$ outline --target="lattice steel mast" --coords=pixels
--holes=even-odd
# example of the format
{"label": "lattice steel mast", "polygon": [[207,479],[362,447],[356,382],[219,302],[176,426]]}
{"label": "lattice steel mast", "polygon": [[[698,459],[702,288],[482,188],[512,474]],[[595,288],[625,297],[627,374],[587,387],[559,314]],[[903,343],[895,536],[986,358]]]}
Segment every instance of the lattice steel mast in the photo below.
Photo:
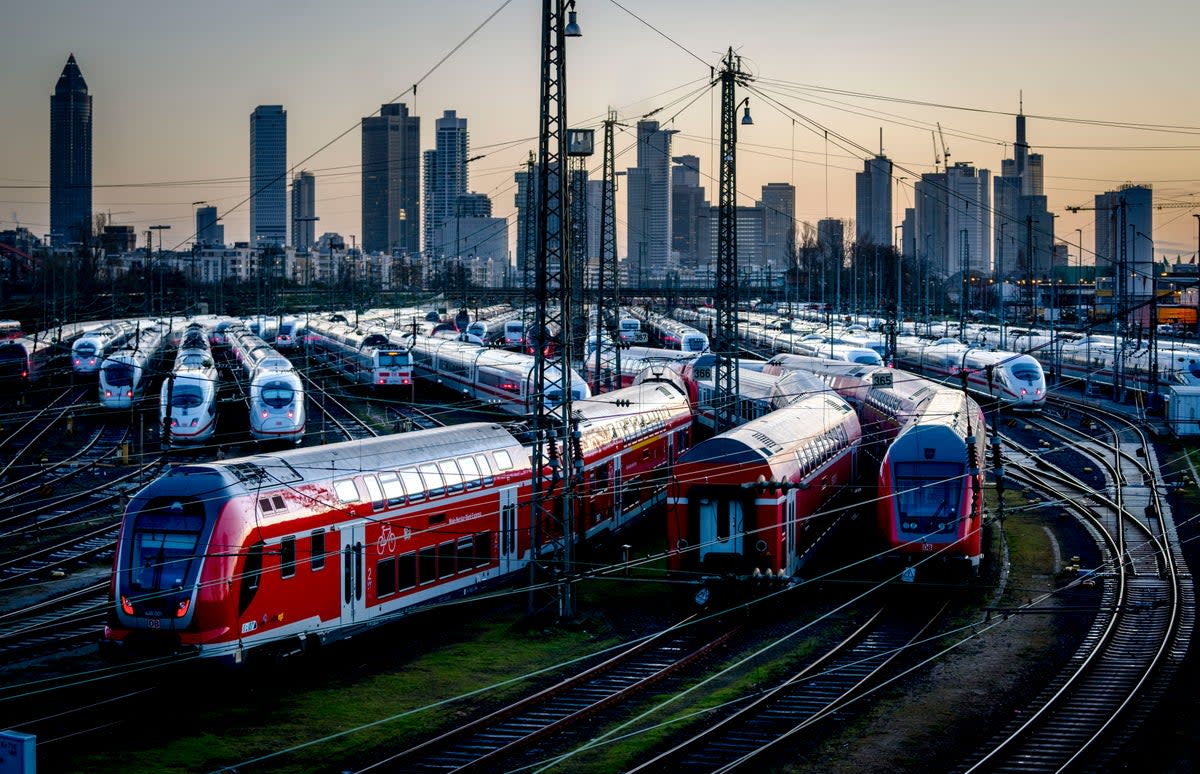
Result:
{"label": "lattice steel mast", "polygon": [[[543,0],[540,121],[538,146],[535,305],[534,329],[530,334],[535,351],[536,410],[533,415],[533,485],[531,509],[534,535],[533,549],[535,561],[545,539],[554,544],[561,561],[562,582],[558,587],[559,616],[566,618],[575,615],[574,593],[571,585],[576,451],[571,442],[572,413],[569,348],[572,337],[572,320],[567,213],[567,158],[564,148],[567,111],[565,37],[580,35],[571,9],[569,23],[563,23],[566,10],[574,8],[574,0]],[[557,344],[551,335],[557,330]],[[535,606],[531,590],[530,605]],[[536,572],[536,560],[530,567]]]}
{"label": "lattice steel mast", "polygon": [[[736,403],[739,390],[738,363],[737,306],[739,293],[736,212],[736,174],[737,110],[742,104],[735,99],[735,85],[747,85],[750,78],[740,70],[741,60],[730,48],[722,64],[718,79],[721,85],[721,125],[719,178],[718,255],[713,297],[717,315],[712,349],[715,356],[713,408],[715,416],[715,432],[720,433],[736,424]],[[751,124],[747,97],[747,106],[742,123]]]}

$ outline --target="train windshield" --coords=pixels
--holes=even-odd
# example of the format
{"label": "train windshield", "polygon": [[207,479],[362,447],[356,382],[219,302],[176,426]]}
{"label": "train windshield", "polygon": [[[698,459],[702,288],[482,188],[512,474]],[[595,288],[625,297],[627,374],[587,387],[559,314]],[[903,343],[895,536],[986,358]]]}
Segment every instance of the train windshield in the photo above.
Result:
{"label": "train windshield", "polygon": [[262,391],[262,399],[265,404],[273,408],[283,408],[291,404],[294,398],[294,391],[291,386],[284,382],[272,382],[263,386]]}
{"label": "train windshield", "polygon": [[378,351],[378,365],[382,368],[398,368],[410,365],[410,357],[408,353],[403,351]]}
{"label": "train windshield", "polygon": [[902,532],[925,534],[954,531],[958,517],[957,508],[960,501],[963,484],[964,465],[956,463],[930,461],[919,463],[897,463],[895,467],[895,491],[896,511]]}
{"label": "train windshield", "polygon": [[132,590],[145,592],[181,588],[188,577],[192,562],[198,558],[197,551],[204,523],[204,515],[187,513],[182,502],[174,501],[149,508],[135,519],[132,537],[130,564],[130,583]]}
{"label": "train windshield", "polygon": [[707,344],[705,340],[698,337],[684,337],[682,344],[685,351],[694,352],[698,352],[702,351],[706,348]]}
{"label": "train windshield", "polygon": [[1018,379],[1030,382],[1036,382],[1039,378],[1039,373],[1037,369],[1031,365],[1027,364],[1018,364],[1012,368],[1013,375]]}
{"label": "train windshield", "polygon": [[110,363],[103,369],[104,380],[107,385],[116,387],[132,386],[134,377],[134,367],[125,363]]}
{"label": "train windshield", "polygon": [[81,341],[75,345],[75,350],[76,354],[82,357],[87,358],[94,356],[96,353],[97,349],[94,343],[90,341]]}
{"label": "train windshield", "polygon": [[194,385],[179,385],[172,390],[171,405],[176,408],[188,409],[202,406],[203,398],[200,388]]}
{"label": "train windshield", "polygon": [[180,366],[190,368],[211,368],[214,364],[211,358],[201,352],[188,352],[180,356],[179,363]]}

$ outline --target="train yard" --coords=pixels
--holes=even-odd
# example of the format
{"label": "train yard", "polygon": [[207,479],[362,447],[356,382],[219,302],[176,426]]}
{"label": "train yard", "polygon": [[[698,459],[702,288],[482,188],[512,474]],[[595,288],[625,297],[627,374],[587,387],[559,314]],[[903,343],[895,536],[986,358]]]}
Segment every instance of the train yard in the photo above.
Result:
{"label": "train yard", "polygon": [[[471,506],[470,493],[525,486],[503,459],[520,455],[522,412],[436,376],[437,354],[416,361],[411,383],[384,391],[354,380],[326,354],[291,353],[292,397],[263,381],[234,344],[219,346],[211,439],[180,444],[165,406],[169,379],[151,381],[142,400],[106,410],[94,375],[60,371],[5,406],[1,434],[0,651],[7,661],[0,713],[6,727],[38,734],[41,758],[57,769],[185,770],[512,770],[530,766],[555,770],[847,770],[888,760],[896,770],[1043,771],[1107,769],[1144,746],[1158,707],[1177,693],[1194,627],[1194,592],[1186,548],[1196,524],[1174,518],[1171,502],[1194,496],[1195,473],[1187,447],[1150,436],[1136,413],[1041,392],[1034,414],[956,403],[967,457],[987,473],[956,493],[939,484],[926,522],[883,507],[904,493],[877,494],[899,469],[878,438],[905,435],[903,422],[886,430],[868,408],[891,399],[879,380],[831,389],[811,417],[855,411],[802,441],[771,439],[784,424],[778,396],[747,399],[746,434],[764,445],[797,443],[798,471],[729,484],[743,493],[727,499],[717,474],[733,440],[697,438],[704,384],[686,364],[608,397],[578,394],[586,481],[583,534],[599,537],[565,578],[530,556],[517,521],[509,545],[504,502]],[[305,520],[230,556],[263,555],[256,570],[230,560],[229,589],[254,572],[258,597],[240,596],[238,654],[255,634],[277,631],[272,650],[305,655],[213,670],[203,648],[99,658],[105,625],[134,633],[136,592],[117,591],[127,618],[116,612],[110,577],[126,511],[159,514],[151,485],[170,471],[228,470],[251,482],[254,500],[308,503]],[[271,585],[291,568],[316,596],[316,578],[358,577],[326,628],[286,630],[298,612]],[[877,726],[921,701],[954,708],[963,724],[940,744],[911,716],[894,722],[926,756],[881,744]],[[403,463],[467,422],[507,428],[500,446]],[[589,605],[578,623],[524,614],[562,581],[578,584]],[[325,485],[308,473],[365,444],[385,444],[397,462],[340,469]],[[219,587],[199,576],[163,589],[152,604],[206,617],[205,598],[180,591]],[[265,442],[253,424],[276,408],[253,401],[277,400],[283,417],[305,419],[299,436]],[[290,537],[323,529],[314,504],[330,501],[362,526],[331,526],[320,544]],[[325,702],[336,719],[293,725],[268,707]],[[264,487],[281,473],[248,480],[247,462],[271,459],[300,472],[279,491]],[[405,554],[405,540],[443,520],[471,526]],[[977,575],[933,570],[937,554],[980,555]],[[947,513],[981,541],[977,550],[936,521]],[[607,439],[628,432],[625,451],[589,440],[588,428]],[[202,751],[192,744],[200,727],[219,738]],[[383,360],[410,341],[377,340]],[[679,400],[692,403],[697,421],[675,419]],[[524,655],[493,663],[498,642]],[[405,477],[406,463],[424,476],[423,490]],[[168,720],[149,709],[165,702],[178,709]],[[887,561],[908,544],[916,551],[898,565]],[[498,515],[495,525],[476,517],[471,507]],[[887,537],[876,530],[889,520],[902,526]],[[609,528],[627,522],[631,531],[609,539]],[[451,365],[444,375],[462,379],[466,365]],[[470,663],[465,679],[446,661]],[[503,388],[528,408],[530,394]],[[989,525],[969,527],[976,507]],[[709,470],[694,494],[686,486]]]}

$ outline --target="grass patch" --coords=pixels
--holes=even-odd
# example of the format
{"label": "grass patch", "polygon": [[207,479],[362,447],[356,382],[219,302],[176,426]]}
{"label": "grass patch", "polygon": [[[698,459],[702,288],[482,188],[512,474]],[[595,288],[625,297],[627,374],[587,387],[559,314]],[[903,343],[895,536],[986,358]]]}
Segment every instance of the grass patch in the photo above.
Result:
{"label": "grass patch", "polygon": [[[463,617],[454,634],[463,638],[417,655],[400,667],[363,674],[343,662],[371,658],[356,650],[364,644],[356,642],[334,647],[313,662],[288,663],[276,669],[229,674],[219,693],[227,697],[188,716],[186,727],[171,723],[171,717],[159,718],[162,730],[141,726],[137,734],[121,734],[121,747],[97,750],[62,763],[67,769],[100,772],[186,772],[215,770],[304,745],[303,749],[270,758],[258,766],[277,772],[328,771],[331,761],[373,761],[461,718],[472,716],[478,710],[529,691],[532,680],[490,690],[486,694],[431,708],[436,703],[491,686],[506,679],[559,664],[566,654],[591,653],[613,643],[581,630],[546,629],[518,631],[513,617],[484,620]],[[321,677],[327,665],[332,676]],[[386,627],[394,634],[401,625]],[[407,625],[422,625],[420,617]],[[204,729],[188,736],[188,729]],[[171,702],[185,700],[177,694]],[[296,689],[307,682],[313,687]]]}

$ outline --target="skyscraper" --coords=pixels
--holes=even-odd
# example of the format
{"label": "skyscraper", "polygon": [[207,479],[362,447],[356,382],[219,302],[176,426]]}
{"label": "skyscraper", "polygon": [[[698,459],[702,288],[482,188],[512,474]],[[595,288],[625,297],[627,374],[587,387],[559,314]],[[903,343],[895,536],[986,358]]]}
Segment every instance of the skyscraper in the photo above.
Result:
{"label": "skyscraper", "polygon": [[364,117],[361,122],[362,144],[362,247],[365,252],[379,252],[415,254],[420,250],[420,118],[410,115],[404,103],[382,104],[379,116]]}
{"label": "skyscraper", "polygon": [[671,154],[671,141],[674,130],[660,129],[658,121],[644,120],[637,123],[637,166],[627,170],[627,254],[634,268],[631,273],[635,282],[662,281],[670,261],[672,239]]}
{"label": "skyscraper", "polygon": [[[676,165],[672,167],[672,250],[677,256],[681,267],[695,270],[698,266],[701,237],[700,223],[702,215],[707,222],[709,205],[704,201],[705,190],[700,184],[699,168],[700,159],[693,155],[685,155],[672,158]],[[705,221],[705,230],[709,225]]]}
{"label": "skyscraper", "polygon": [[92,99],[72,52],[58,79],[51,102],[50,151],[50,225],[52,244],[66,245],[72,242],[88,243],[91,233],[92,205]]}
{"label": "skyscraper", "polygon": [[947,232],[953,246],[948,263],[948,274],[954,274],[964,269],[978,273],[986,273],[991,271],[991,223],[992,219],[990,174],[989,170],[976,168],[969,163],[957,162],[946,171],[946,183],[948,187]]}
{"label": "skyscraper", "polygon": [[216,206],[207,206],[196,209],[196,222],[195,226],[196,234],[195,242],[200,248],[224,245],[224,226],[218,223],[218,211]]}
{"label": "skyscraper", "polygon": [[457,208],[459,198],[469,190],[467,163],[469,147],[468,123],[466,118],[458,118],[455,110],[447,110],[435,122],[435,150],[425,152],[425,249],[427,253],[439,247],[430,243],[432,235],[444,221],[459,215]]}
{"label": "skyscraper", "polygon": [[1015,123],[1016,139],[1013,146],[1013,158],[1002,160],[1001,175],[993,180],[994,233],[997,272],[1006,277],[1037,278],[1051,271],[1054,236],[1054,218],[1048,211],[1043,188],[1044,165],[1042,155],[1030,153],[1026,135],[1026,121],[1022,106]]}
{"label": "skyscraper", "polygon": [[287,231],[286,159],[287,137],[287,114],[281,105],[259,105],[250,116],[250,247],[281,246],[285,243]]}
{"label": "skyscraper", "polygon": [[892,238],[892,192],[891,188],[892,172],[892,162],[885,156],[881,154],[865,161],[863,172],[856,174],[856,241],[861,245],[890,245]]}
{"label": "skyscraper", "polygon": [[787,266],[795,244],[795,187],[787,183],[768,183],[762,187],[761,204],[764,211],[763,243],[763,259],[779,269]]}
{"label": "skyscraper", "polygon": [[307,171],[301,171],[293,178],[291,203],[292,223],[291,243],[297,252],[306,252],[313,246],[315,239],[315,176]]}

